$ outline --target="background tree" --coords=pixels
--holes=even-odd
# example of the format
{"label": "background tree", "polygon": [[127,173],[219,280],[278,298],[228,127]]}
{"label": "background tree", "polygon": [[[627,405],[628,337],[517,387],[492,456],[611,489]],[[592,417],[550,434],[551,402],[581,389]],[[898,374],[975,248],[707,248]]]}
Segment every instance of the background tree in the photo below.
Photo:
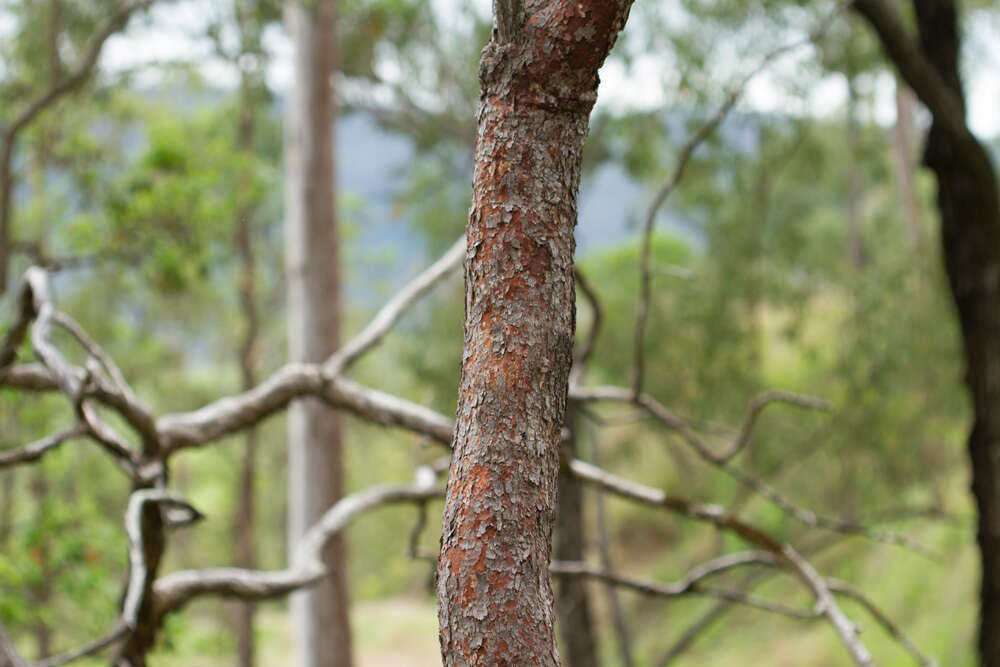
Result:
{"label": "background tree", "polygon": [[[295,361],[322,362],[340,346],[340,258],[335,205],[333,149],[334,105],[332,79],[336,69],[335,2],[324,0],[312,5],[290,0],[286,7],[289,30],[296,44],[295,81],[287,116],[285,164],[286,176],[286,261],[288,281],[289,356]],[[340,415],[315,398],[305,398],[291,405],[288,422],[289,460],[289,535],[290,555],[308,530],[343,494],[343,439]],[[311,590],[291,596],[297,660],[303,666],[344,667],[351,665],[351,639],[346,568],[346,544],[337,536],[327,547],[323,558],[330,575]]]}
{"label": "background tree", "polygon": [[938,189],[937,199],[945,264],[962,331],[967,369],[965,379],[972,398],[974,421],[968,442],[972,473],[972,488],[979,512],[978,533],[981,569],[979,650],[983,665],[1000,665],[1000,522],[1000,470],[997,466],[1000,437],[1000,392],[992,379],[1000,362],[996,333],[1000,328],[1000,311],[996,308],[997,287],[993,272],[1000,246],[1000,196],[990,155],[966,124],[964,95],[959,70],[960,31],[957,4],[950,1],[914,2],[914,9],[919,36],[917,43],[908,35],[891,6],[865,0],[854,7],[874,28],[893,63],[931,112],[933,121],[925,146],[924,163],[936,174]]}

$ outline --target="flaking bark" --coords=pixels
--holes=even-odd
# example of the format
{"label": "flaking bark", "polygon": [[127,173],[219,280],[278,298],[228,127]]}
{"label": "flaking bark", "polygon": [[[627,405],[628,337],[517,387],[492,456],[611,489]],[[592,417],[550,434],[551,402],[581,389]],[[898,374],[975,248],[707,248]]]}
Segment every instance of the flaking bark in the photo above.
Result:
{"label": "flaking bark", "polygon": [[557,488],[558,444],[564,417],[574,329],[573,253],[582,149],[598,84],[597,72],[627,17],[630,1],[546,2],[526,2],[523,30],[509,42],[492,41],[484,50],[480,68],[481,93],[472,209],[467,229],[465,342],[452,465],[448,485],[438,575],[440,635],[444,665],[558,665],[553,628],[553,597],[548,571]]}

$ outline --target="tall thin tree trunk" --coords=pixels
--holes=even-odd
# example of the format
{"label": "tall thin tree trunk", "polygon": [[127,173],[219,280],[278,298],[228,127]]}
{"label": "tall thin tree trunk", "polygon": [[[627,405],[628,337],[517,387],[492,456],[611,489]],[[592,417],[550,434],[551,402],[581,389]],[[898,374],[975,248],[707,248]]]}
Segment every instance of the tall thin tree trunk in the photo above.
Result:
{"label": "tall thin tree trunk", "polygon": [[597,88],[597,72],[627,18],[630,0],[496,0],[497,30],[483,52],[480,68],[481,89],[473,200],[467,232],[465,341],[452,464],[448,482],[438,574],[439,627],[444,665],[557,665],[552,592],[548,569],[557,488],[558,448],[565,410],[574,331],[573,253],[582,149]]}
{"label": "tall thin tree trunk", "polygon": [[[335,66],[335,0],[317,0],[308,3],[291,0],[286,5],[288,26],[294,40],[296,72],[293,94],[287,109],[286,158],[286,259],[288,279],[289,356],[296,361],[319,362],[334,352],[339,345],[340,279],[334,191],[333,132],[335,117],[332,83]],[[308,528],[343,494],[341,416],[313,397],[295,401],[288,414],[289,462],[289,540],[293,546]],[[351,642],[345,561],[346,551],[342,538],[337,538],[325,553],[325,562],[331,574],[309,590],[293,594],[291,602],[296,663],[303,667],[348,667],[351,663]]]}
{"label": "tall thin tree trunk", "polygon": [[[241,265],[240,286],[240,307],[245,327],[239,355],[242,386],[246,391],[256,384],[257,341],[259,329],[259,317],[256,301],[256,262],[253,245],[253,212],[250,205],[243,204],[238,207],[235,244]],[[240,475],[235,525],[236,561],[237,566],[250,569],[256,568],[254,483],[256,466],[257,430],[252,428],[246,432]],[[237,637],[237,664],[241,667],[254,667],[253,623],[255,603],[238,600],[235,604],[235,622]],[[250,155],[254,148],[254,102],[249,91],[249,83],[244,75],[238,134],[238,142],[241,150]],[[249,188],[249,182],[240,184]]]}
{"label": "tall thin tree trunk", "polygon": [[[49,572],[50,568],[49,536],[43,533],[38,544],[33,547],[31,556],[36,562],[42,574],[41,580],[31,589],[31,603],[37,612],[31,625],[31,630],[35,645],[36,656],[40,660],[51,655],[51,629],[41,613],[51,601],[52,584]],[[45,471],[41,469],[35,469],[29,486],[33,505],[36,511],[36,521],[40,524],[44,522],[46,509],[49,499],[49,486]]]}
{"label": "tall thin tree trunk", "polygon": [[860,150],[859,103],[854,72],[847,72],[846,77],[848,94],[846,127],[848,155],[847,172],[847,183],[845,196],[848,233],[848,259],[855,270],[861,271],[866,263],[866,255],[861,226],[861,184],[858,169],[860,162]]}
{"label": "tall thin tree trunk", "polygon": [[[609,583],[603,587],[615,632],[621,667],[630,667],[634,666],[631,635],[617,586]],[[607,509],[607,498],[603,492],[593,493],[595,509],[597,540],[597,549],[600,565],[605,571],[615,571],[611,550],[611,536],[608,528]],[[591,459],[596,466],[603,466],[599,442],[594,442],[591,448]]]}
{"label": "tall thin tree trunk", "polygon": [[11,251],[11,220],[13,213],[13,204],[12,200],[14,187],[13,157],[16,140],[16,135],[6,132],[3,138],[3,144],[0,148],[0,295],[5,291]]}
{"label": "tall thin tree trunk", "polygon": [[896,111],[896,120],[893,130],[893,142],[897,180],[903,212],[908,227],[911,247],[917,248],[923,245],[923,222],[913,180],[917,162],[913,158],[916,142],[914,121],[916,98],[911,89],[897,77],[895,97]]}
{"label": "tall thin tree trunk", "polygon": [[15,469],[11,468],[0,472],[0,550],[6,549],[7,543],[10,538],[13,522],[13,513],[15,502],[14,498],[16,489],[16,473]]}
{"label": "tall thin tree trunk", "polygon": [[[596,649],[594,628],[585,579],[579,577],[569,577],[559,580],[556,607],[561,631],[562,643],[566,653],[566,663],[571,667],[597,667],[599,663]],[[559,561],[581,561],[585,559],[586,543],[583,506],[583,491],[580,484],[561,466],[558,481],[558,502],[555,556]],[[576,457],[578,419],[570,412],[566,422],[570,424],[570,438],[562,444],[566,461]]]}

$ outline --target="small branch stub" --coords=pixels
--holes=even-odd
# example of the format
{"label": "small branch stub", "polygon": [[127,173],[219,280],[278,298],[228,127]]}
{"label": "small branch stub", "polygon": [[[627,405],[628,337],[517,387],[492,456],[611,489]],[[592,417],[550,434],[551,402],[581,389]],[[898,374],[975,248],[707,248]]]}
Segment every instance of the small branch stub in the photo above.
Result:
{"label": "small branch stub", "polygon": [[514,40],[523,27],[525,20],[524,0],[493,0],[493,7],[496,24],[497,39],[502,45]]}

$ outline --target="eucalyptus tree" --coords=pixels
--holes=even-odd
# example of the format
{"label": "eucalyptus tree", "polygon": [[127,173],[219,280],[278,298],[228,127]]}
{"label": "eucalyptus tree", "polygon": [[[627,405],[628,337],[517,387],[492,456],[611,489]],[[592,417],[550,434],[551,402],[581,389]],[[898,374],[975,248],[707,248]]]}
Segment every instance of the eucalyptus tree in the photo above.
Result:
{"label": "eucalyptus tree", "polygon": [[[319,363],[338,349],[341,335],[341,267],[334,184],[333,130],[335,121],[333,78],[336,68],[336,1],[307,2],[291,0],[286,5],[288,27],[295,44],[295,82],[286,112],[285,183],[286,267],[287,271],[289,356],[295,361]],[[315,398],[302,398],[291,405],[288,418],[289,474],[289,550],[304,537],[311,526],[343,495],[343,430],[340,415]],[[311,590],[295,593],[291,602],[296,662],[304,667],[350,667],[352,654],[346,567],[346,544],[338,535],[324,551],[324,562],[331,574]]]}

